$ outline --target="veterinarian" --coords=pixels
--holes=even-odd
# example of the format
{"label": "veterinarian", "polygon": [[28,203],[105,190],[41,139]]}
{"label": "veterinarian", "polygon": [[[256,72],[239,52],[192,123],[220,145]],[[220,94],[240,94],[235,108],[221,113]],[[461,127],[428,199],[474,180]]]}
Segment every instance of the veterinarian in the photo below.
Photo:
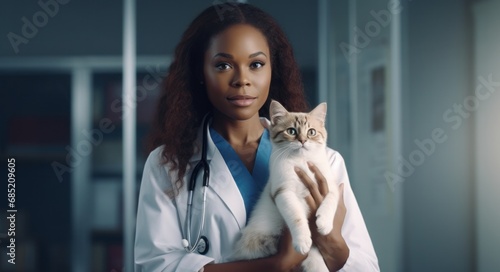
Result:
{"label": "veterinarian", "polygon": [[[246,4],[227,3],[208,7],[189,25],[177,47],[160,99],[151,137],[151,152],[145,165],[139,196],[135,248],[135,271],[175,271],[179,272],[214,271],[293,271],[306,258],[293,250],[290,233],[284,229],[277,254],[261,259],[228,263],[233,245],[250,214],[255,201],[267,180],[271,145],[268,133],[261,125],[259,117],[268,117],[270,99],[278,100],[288,111],[303,112],[308,110],[298,67],[290,45],[283,31],[271,17],[256,7]],[[330,271],[379,271],[377,258],[362,216],[351,188],[343,159],[338,152],[328,149],[332,170],[340,177],[337,181],[341,195],[332,233],[322,236],[317,232],[314,221],[310,220],[313,239]],[[327,190],[323,175],[312,165],[313,177],[302,171],[296,172],[311,194],[306,199],[313,215]]]}

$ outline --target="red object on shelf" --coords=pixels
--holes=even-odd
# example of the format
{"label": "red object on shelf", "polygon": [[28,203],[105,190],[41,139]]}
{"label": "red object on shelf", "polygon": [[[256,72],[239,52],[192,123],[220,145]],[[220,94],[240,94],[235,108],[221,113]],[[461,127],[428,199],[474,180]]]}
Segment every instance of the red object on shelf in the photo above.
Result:
{"label": "red object on shelf", "polygon": [[44,116],[40,117],[34,116],[20,116],[11,118],[8,122],[7,132],[8,134],[7,144],[35,144],[40,145],[53,144],[70,143],[70,121],[68,117],[56,117]]}
{"label": "red object on shelf", "polygon": [[107,269],[106,271],[118,272],[122,272],[123,270],[123,249],[122,245],[109,245],[107,248]]}

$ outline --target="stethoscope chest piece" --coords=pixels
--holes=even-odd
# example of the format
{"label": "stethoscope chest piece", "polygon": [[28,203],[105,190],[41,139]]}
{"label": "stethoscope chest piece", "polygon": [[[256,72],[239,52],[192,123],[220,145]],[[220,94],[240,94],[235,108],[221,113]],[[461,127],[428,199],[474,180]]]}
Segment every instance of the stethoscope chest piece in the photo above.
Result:
{"label": "stethoscope chest piece", "polygon": [[206,236],[201,236],[197,248],[198,253],[204,255],[208,252],[209,248],[209,244],[208,240]]}

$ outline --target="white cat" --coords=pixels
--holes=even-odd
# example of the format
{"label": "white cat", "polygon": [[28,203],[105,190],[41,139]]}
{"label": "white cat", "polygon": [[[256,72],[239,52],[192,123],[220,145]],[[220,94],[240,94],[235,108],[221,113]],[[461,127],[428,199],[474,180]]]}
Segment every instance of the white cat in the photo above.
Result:
{"label": "white cat", "polygon": [[320,234],[325,235],[331,232],[339,197],[338,188],[327,157],[326,150],[327,133],[325,127],[326,103],[322,103],[309,113],[299,113],[289,112],[278,102],[272,101],[270,107],[270,121],[263,120],[263,125],[269,129],[272,143],[272,151],[270,159],[270,173],[269,180],[261,195],[254,209],[247,225],[242,231],[242,235],[235,245],[235,252],[232,259],[238,260],[259,258],[276,254],[279,238],[285,225],[289,228],[295,250],[302,254],[309,253],[307,258],[302,264],[303,271],[310,272],[317,272],[328,271],[327,266],[317,248],[313,246],[308,221],[309,208],[304,198],[310,193],[303,184],[294,170],[297,165],[314,180],[314,176],[307,165],[307,161],[315,164],[327,180],[329,191],[316,212],[316,224]]}

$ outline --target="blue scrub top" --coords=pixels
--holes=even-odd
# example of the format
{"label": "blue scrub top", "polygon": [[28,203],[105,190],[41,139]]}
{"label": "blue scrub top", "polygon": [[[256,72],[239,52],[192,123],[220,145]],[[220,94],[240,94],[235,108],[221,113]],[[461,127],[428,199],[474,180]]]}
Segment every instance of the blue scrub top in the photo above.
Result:
{"label": "blue scrub top", "polygon": [[257,151],[253,168],[252,173],[250,173],[233,148],[225,139],[212,128],[210,126],[210,134],[212,139],[225,161],[233,177],[242,196],[246,210],[247,220],[250,216],[250,214],[267,182],[269,175],[269,163],[271,151],[271,143],[269,137],[268,129],[265,129],[261,137]]}

